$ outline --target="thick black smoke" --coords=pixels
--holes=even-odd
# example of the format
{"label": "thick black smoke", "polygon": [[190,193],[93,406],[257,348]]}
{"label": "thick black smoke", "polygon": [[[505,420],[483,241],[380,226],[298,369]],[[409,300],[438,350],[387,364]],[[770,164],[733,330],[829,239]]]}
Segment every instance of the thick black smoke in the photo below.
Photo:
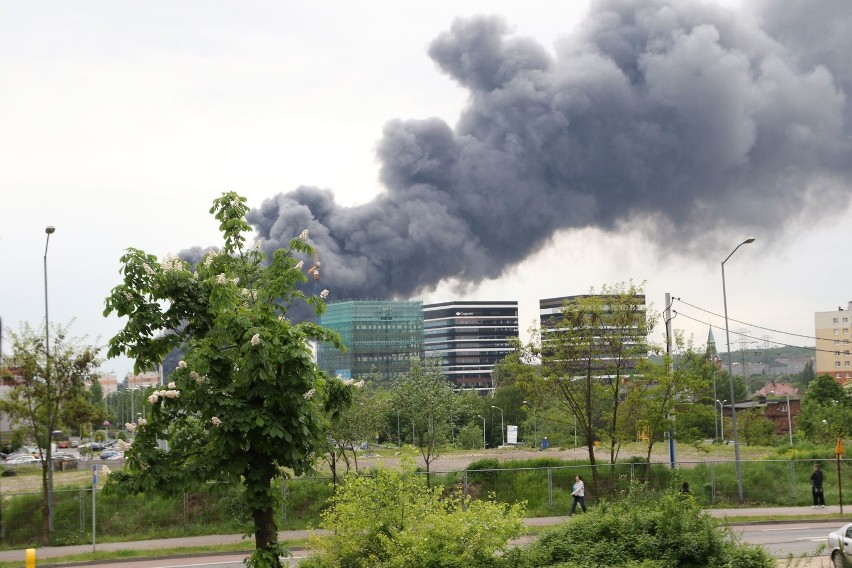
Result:
{"label": "thick black smoke", "polygon": [[843,209],[849,204],[852,163],[848,93],[852,93],[852,3],[848,0],[768,1],[760,13],[748,14],[691,0],[598,0],[582,26],[558,45],[554,56],[532,40],[512,37],[501,19],[482,17],[460,20],[431,43],[429,54],[441,69],[470,91],[469,103],[454,128],[437,119],[388,122],[378,149],[384,193],[363,206],[341,207],[328,190],[306,187],[267,200],[249,216],[267,250],[275,249],[307,227],[323,262],[323,284],[338,298],[408,297],[432,288],[445,277],[471,283],[495,277],[544,246],[559,229],[640,227],[659,242],[688,251],[719,228],[780,230],[816,209]]}

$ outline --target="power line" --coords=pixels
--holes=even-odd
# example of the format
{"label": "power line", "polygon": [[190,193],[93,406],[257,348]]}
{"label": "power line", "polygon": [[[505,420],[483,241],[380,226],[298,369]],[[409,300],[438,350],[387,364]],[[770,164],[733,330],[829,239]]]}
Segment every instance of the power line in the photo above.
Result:
{"label": "power line", "polygon": [[[765,327],[759,325],[741,321],[732,318],[728,318],[730,321],[751,327],[780,334],[787,335],[809,339],[818,340],[831,341],[831,339],[812,336],[783,331]],[[724,316],[682,300],[682,299],[678,297],[673,299],[698,310],[718,317],[723,318]]]}
{"label": "power line", "polygon": [[[823,352],[835,354],[837,350],[831,350],[819,349],[815,347],[808,347],[788,344],[767,339],[763,339],[767,343],[772,343],[780,346],[807,350]],[[710,323],[690,316],[681,312],[677,312],[673,310],[676,313],[681,316],[691,320],[708,326],[713,327],[714,325]],[[741,332],[731,331],[731,333],[745,338],[757,340],[757,338],[750,336]]]}

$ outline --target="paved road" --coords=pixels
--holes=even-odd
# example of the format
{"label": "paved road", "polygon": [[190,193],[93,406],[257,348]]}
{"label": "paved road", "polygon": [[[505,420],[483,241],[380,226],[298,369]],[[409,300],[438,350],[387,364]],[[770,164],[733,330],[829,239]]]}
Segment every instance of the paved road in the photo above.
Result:
{"label": "paved road", "polygon": [[[732,509],[707,509],[708,513],[717,518],[733,518],[738,519],[770,516],[791,518],[783,523],[766,523],[754,524],[737,522],[734,526],[734,532],[741,535],[746,542],[764,545],[775,557],[786,557],[789,553],[795,556],[817,553],[824,542],[828,533],[848,521],[847,515],[841,518],[839,507],[831,505],[819,513],[837,515],[837,521],[796,521],[796,517],[814,514],[813,510],[807,507]],[[217,544],[240,543],[243,539],[242,535],[208,535],[202,536],[155,540],[97,544],[97,551],[132,550],[150,550],[168,548],[194,547]],[[215,566],[222,568],[240,567],[245,554],[224,554],[220,555],[179,559],[175,558],[168,559],[123,561],[115,565],[125,568],[146,568]],[[69,546],[39,548],[36,552],[38,560],[91,552],[93,547],[89,544]],[[525,522],[528,526],[552,526],[567,521],[566,517],[527,518]],[[279,540],[305,540],[308,535],[308,531],[280,531]],[[25,550],[0,551],[0,561],[24,560]],[[795,565],[799,568],[820,568],[828,565],[825,555],[821,558]],[[100,567],[105,568],[112,565],[105,563]]]}

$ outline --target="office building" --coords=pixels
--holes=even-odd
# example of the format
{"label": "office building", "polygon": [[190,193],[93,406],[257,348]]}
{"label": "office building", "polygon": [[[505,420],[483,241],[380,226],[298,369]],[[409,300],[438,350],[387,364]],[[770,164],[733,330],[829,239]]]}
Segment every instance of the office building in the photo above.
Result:
{"label": "office building", "polygon": [[438,358],[444,376],[458,388],[491,391],[494,387],[492,372],[495,364],[513,350],[511,341],[519,338],[518,301],[447,301],[423,306],[424,334],[424,348],[426,357]]}
{"label": "office building", "polygon": [[850,332],[852,312],[852,301],[850,301],[845,309],[839,306],[836,311],[816,312],[815,319],[816,355],[814,369],[816,376],[826,374],[832,377],[841,385],[852,378],[852,360],[850,340]]}
{"label": "office building", "polygon": [[317,346],[317,363],[322,370],[341,377],[362,379],[373,373],[380,374],[383,381],[391,381],[409,372],[412,357],[424,357],[423,338],[423,309],[421,301],[387,301],[359,300],[332,303],[328,305],[326,311],[319,319],[319,324],[338,333],[347,349],[344,353],[337,350],[331,344],[321,343]]}
{"label": "office building", "polygon": [[[622,380],[629,377],[639,360],[647,355],[647,329],[645,299],[643,294],[632,295],[610,294],[589,294],[560,297],[540,300],[539,307],[543,365],[553,364],[560,366],[559,372],[568,372],[574,375],[584,375],[590,372],[601,379]],[[582,304],[588,305],[589,309],[581,312],[575,308]]]}

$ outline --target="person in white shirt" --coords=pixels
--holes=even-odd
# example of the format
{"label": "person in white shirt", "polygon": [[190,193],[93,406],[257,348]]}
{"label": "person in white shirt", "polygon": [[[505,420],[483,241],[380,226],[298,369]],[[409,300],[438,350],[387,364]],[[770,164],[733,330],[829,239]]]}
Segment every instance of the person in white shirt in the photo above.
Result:
{"label": "person in white shirt", "polygon": [[574,514],[578,503],[579,503],[584,513],[587,511],[584,498],[584,483],[581,476],[577,474],[575,483],[573,484],[572,491],[573,500],[569,515],[570,516]]}

